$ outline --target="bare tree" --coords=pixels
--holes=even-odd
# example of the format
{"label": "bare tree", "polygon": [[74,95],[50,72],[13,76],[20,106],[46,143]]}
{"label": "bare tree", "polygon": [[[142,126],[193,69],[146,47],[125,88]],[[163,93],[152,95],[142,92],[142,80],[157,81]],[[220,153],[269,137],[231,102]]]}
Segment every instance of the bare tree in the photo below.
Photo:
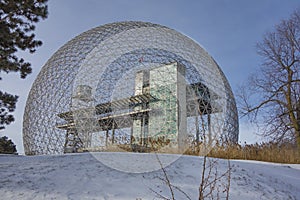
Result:
{"label": "bare tree", "polygon": [[270,32],[265,35],[262,42],[257,44],[258,53],[263,60],[260,70],[255,74],[251,76],[246,84],[242,86],[238,96],[239,109],[242,115],[247,116],[254,122],[258,124],[262,131],[262,134],[276,141],[281,141],[285,139],[290,139],[296,142],[300,152],[300,9],[297,9],[288,20],[284,20],[276,26],[273,32]]}

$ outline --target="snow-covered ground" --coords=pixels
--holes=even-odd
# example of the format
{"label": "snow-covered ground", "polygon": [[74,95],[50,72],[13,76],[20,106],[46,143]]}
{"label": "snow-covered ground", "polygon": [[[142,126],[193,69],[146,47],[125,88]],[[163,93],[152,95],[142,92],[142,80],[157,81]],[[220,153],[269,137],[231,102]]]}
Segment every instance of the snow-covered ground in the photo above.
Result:
{"label": "snow-covered ground", "polygon": [[[0,199],[104,199],[119,200],[128,199],[132,200],[151,199],[159,199],[159,194],[171,199],[171,193],[164,181],[165,177],[155,154],[121,153],[83,153],[81,154],[70,154],[51,156],[18,156],[0,155]],[[300,165],[284,164],[277,164],[253,161],[240,161],[230,160],[231,166],[230,199],[242,200],[271,199],[300,199]],[[161,162],[166,166],[165,168],[171,183],[174,187],[175,199],[188,199],[187,196],[191,199],[198,199],[198,192],[201,176],[203,157],[167,155],[158,155]],[[213,167],[217,166],[217,172],[220,175],[225,173],[228,169],[227,160],[218,160]],[[225,194],[221,189],[219,192],[221,196]],[[222,180],[226,186],[226,176]],[[212,169],[212,174],[216,173],[215,168]]]}

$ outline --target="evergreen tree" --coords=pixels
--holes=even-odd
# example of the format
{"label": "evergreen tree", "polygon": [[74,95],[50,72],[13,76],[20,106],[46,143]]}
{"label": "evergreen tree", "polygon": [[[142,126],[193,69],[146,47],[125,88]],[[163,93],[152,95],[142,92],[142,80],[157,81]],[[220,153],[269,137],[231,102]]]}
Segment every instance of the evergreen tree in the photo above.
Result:
{"label": "evergreen tree", "polygon": [[[46,4],[47,0],[0,0],[0,69],[0,73],[4,72],[8,73],[13,72],[19,72],[22,79],[32,72],[31,64],[27,62],[22,58],[20,58],[15,54],[19,51],[29,51],[29,53],[34,53],[37,47],[41,46],[42,42],[38,40],[35,40],[35,35],[33,32],[35,29],[35,24],[41,19],[45,19],[48,14],[48,8]],[[0,129],[4,129],[6,124],[7,125],[14,121],[14,117],[11,113],[15,110],[16,104],[18,97],[6,92],[0,91]]]}
{"label": "evergreen tree", "polygon": [[17,152],[16,147],[16,145],[10,140],[8,140],[8,137],[4,136],[0,138],[0,154],[13,154]]}

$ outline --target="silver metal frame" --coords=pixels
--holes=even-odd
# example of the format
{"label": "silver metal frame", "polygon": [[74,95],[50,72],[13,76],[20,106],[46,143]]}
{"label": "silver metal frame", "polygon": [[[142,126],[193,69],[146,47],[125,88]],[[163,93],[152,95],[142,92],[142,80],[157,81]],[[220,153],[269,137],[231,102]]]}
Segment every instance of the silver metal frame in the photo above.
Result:
{"label": "silver metal frame", "polygon": [[[58,154],[66,152],[67,143],[72,143],[76,149],[107,146],[113,138],[115,144],[132,144],[129,128],[121,129],[104,129],[108,124],[98,122],[99,109],[108,109],[107,104],[110,110],[107,115],[120,115],[124,109],[131,113],[135,111],[129,106],[135,96],[136,101],[143,101],[154,97],[142,95],[138,98],[135,94],[135,83],[136,75],[139,71],[152,69],[162,65],[177,63],[185,68],[185,73],[183,77],[187,86],[208,90],[210,95],[208,100],[205,92],[198,94],[194,88],[195,104],[190,104],[186,110],[195,110],[194,114],[187,115],[186,119],[187,127],[185,140],[190,144],[209,138],[210,143],[215,141],[238,142],[238,115],[235,100],[229,84],[226,78],[218,65],[206,51],[190,38],[172,29],[156,24],[141,22],[118,22],[97,27],[81,34],[70,41],[58,50],[48,61],[42,69],[31,88],[26,105],[23,123],[23,137],[24,147],[26,155],[47,154]],[[121,118],[117,123],[107,120],[107,122],[122,127],[122,123],[129,123],[130,117],[125,120]],[[125,108],[120,109],[119,105],[122,100],[127,104]],[[92,143],[98,141],[97,145]]]}

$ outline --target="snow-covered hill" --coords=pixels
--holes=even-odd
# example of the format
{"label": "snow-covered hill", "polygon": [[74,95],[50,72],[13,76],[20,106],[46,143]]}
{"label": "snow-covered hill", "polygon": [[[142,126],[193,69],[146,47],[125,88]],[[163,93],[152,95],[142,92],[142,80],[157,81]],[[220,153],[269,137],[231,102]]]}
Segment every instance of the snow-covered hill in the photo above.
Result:
{"label": "snow-covered hill", "polygon": [[[157,159],[154,154],[120,153],[84,153],[80,154],[74,154],[54,156],[16,156],[0,155],[0,199],[102,199],[121,200],[128,199],[132,200],[149,199],[159,199],[158,194],[171,198],[171,193],[164,181],[164,176]],[[300,165],[267,163],[254,161],[235,161],[231,160],[232,171],[231,176],[230,199],[242,200],[269,199],[300,199]],[[192,156],[159,155],[159,160],[167,166],[165,168],[172,185],[176,186],[179,189],[174,188],[176,200],[187,199],[186,194],[191,199],[198,199],[198,190],[201,177],[201,173],[203,158]],[[218,174],[225,173],[228,168],[226,160],[218,160],[216,164],[218,167]],[[177,189],[182,190],[186,195],[185,195]],[[223,191],[218,192],[223,196]]]}

